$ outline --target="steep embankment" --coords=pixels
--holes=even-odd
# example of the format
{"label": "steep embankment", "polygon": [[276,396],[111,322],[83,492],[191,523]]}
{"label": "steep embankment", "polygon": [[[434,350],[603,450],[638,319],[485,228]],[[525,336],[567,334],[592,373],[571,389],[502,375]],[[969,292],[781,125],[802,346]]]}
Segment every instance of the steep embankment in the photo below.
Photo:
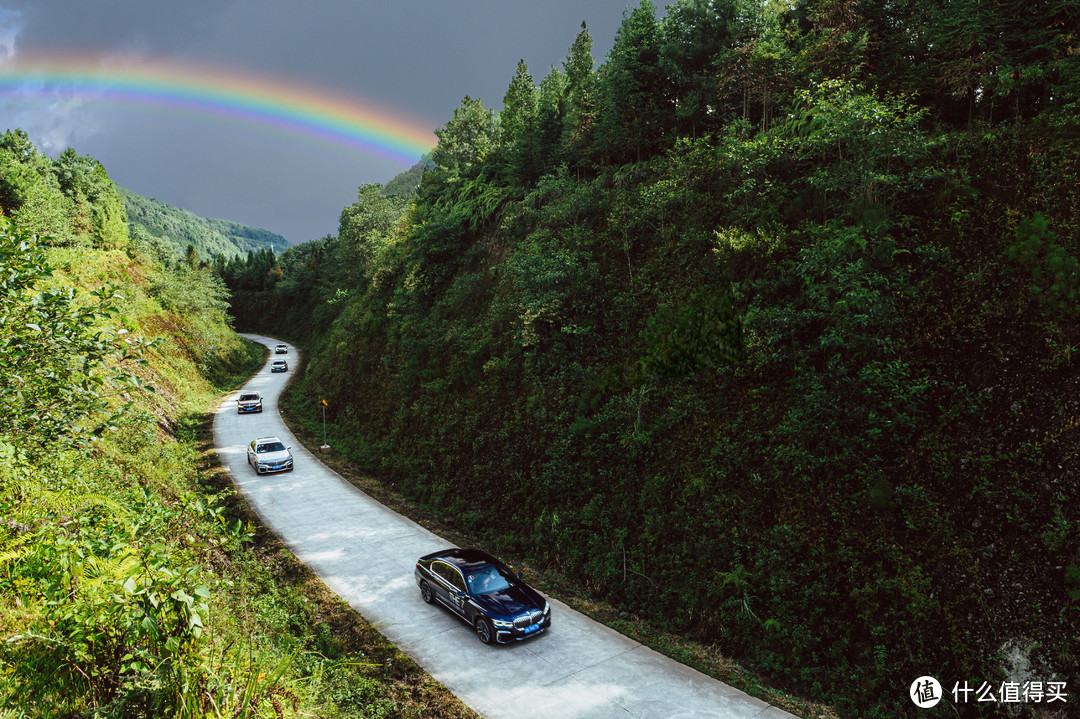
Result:
{"label": "steep embankment", "polygon": [[[942,205],[921,223],[875,233],[839,220],[805,221],[794,227],[729,225],[730,196],[801,159],[734,138],[697,143],[656,162],[587,181],[555,177],[522,204],[505,206],[500,225],[477,232],[414,212],[412,233],[390,239],[366,289],[339,290],[339,314],[281,299],[273,317],[295,317],[297,335],[327,321],[328,332],[312,336],[313,358],[295,410],[316,422],[316,400],[328,398],[331,442],[400,489],[450,517],[479,541],[580,579],[587,588],[632,613],[741,657],[768,675],[816,698],[828,695],[845,713],[895,715],[906,701],[901,680],[930,667],[942,678],[1000,676],[1011,669],[994,656],[1023,656],[1036,677],[1072,681],[1077,623],[1077,416],[1072,310],[1029,290],[1041,259],[1009,261],[1009,249],[1040,241],[1044,257],[1061,247],[1037,219],[1010,226],[997,211],[1025,205],[1020,188],[971,166],[970,195],[1008,197],[995,203],[954,201],[960,169],[935,169],[937,189],[896,188],[910,207]],[[732,306],[740,319],[746,355],[733,365],[721,365]],[[1027,164],[1026,142],[1018,140],[1003,152],[1010,163]],[[791,208],[791,190],[753,202]],[[1066,190],[1052,175],[1043,179],[1047,193]],[[1076,220],[1058,213],[1053,221],[1065,227]]]}
{"label": "steep embankment", "polygon": [[[469,716],[473,715],[327,591],[251,518],[209,453],[209,407],[263,362],[263,348],[241,340],[225,321],[225,288],[210,267],[161,265],[138,244],[116,234],[124,220],[58,226],[85,213],[108,220],[116,195],[99,163],[70,153],[56,162],[39,156],[22,133],[8,133],[0,144],[0,196],[7,217],[0,217],[0,632],[0,714],[23,717],[242,716],[293,715],[364,716]],[[88,170],[74,178],[70,198],[52,171]],[[54,234],[37,238],[19,223],[36,219]]]}
{"label": "steep embankment", "polygon": [[[950,690],[956,683],[1080,683],[1080,458],[1075,354],[1080,338],[1080,174],[1077,117],[1080,77],[1074,37],[1063,31],[1075,13],[1058,5],[1003,18],[1004,4],[967,6],[962,20],[951,6],[925,15],[859,16],[867,8],[825,2],[769,7],[755,20],[721,4],[678,2],[658,21],[647,2],[628,12],[602,68],[593,72],[588,32],[579,34],[563,65],[537,85],[520,62],[497,115],[468,97],[446,125],[411,207],[402,211],[367,187],[343,214],[339,236],[289,250],[276,266],[225,277],[232,286],[258,279],[235,297],[242,322],[311,341],[311,362],[296,410],[317,422],[317,400],[326,397],[333,444],[405,493],[453,518],[478,541],[565,573],[631,614],[734,655],[788,688],[836,703],[842,714],[885,718],[915,710],[907,695],[912,679],[931,672]],[[1009,71],[976,71],[969,44],[955,41],[969,22],[1004,28],[993,53]],[[974,714],[978,703],[948,694],[938,711]]]}

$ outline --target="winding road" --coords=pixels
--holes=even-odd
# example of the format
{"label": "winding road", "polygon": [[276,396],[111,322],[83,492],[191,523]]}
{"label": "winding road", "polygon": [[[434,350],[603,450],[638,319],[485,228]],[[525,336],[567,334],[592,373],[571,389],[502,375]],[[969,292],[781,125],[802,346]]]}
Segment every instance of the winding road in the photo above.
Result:
{"label": "winding road", "polygon": [[[473,631],[443,608],[424,604],[412,576],[416,558],[451,544],[380,504],[327,468],[295,439],[278,413],[278,398],[288,379],[288,373],[271,374],[267,365],[241,389],[262,394],[264,412],[238,416],[233,396],[218,408],[214,421],[214,442],[219,459],[246,500],[298,558],[390,640],[475,711],[488,719],[670,718],[777,719],[794,716],[676,662],[551,599],[553,622],[551,630],[528,640],[505,646],[483,646]],[[293,472],[258,476],[246,462],[246,446],[253,438],[275,435],[292,448],[296,466]],[[292,345],[285,356],[271,354],[270,359],[288,359],[291,371],[299,359]],[[271,348],[280,341],[263,336],[244,335]]]}

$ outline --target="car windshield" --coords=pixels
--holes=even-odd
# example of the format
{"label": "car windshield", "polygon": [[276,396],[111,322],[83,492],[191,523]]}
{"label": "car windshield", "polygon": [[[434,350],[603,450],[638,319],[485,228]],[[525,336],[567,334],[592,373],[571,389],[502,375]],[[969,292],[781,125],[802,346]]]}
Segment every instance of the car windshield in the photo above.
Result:
{"label": "car windshield", "polygon": [[261,444],[257,446],[256,452],[261,453],[283,451],[285,448],[281,442],[273,442],[271,443]]}
{"label": "car windshield", "polygon": [[242,394],[239,399],[241,401],[255,401],[259,399],[259,396],[256,394]]}
{"label": "car windshield", "polygon": [[510,585],[506,578],[495,566],[488,564],[478,568],[466,576],[466,579],[470,593],[474,595],[482,595],[495,593],[507,589]]}

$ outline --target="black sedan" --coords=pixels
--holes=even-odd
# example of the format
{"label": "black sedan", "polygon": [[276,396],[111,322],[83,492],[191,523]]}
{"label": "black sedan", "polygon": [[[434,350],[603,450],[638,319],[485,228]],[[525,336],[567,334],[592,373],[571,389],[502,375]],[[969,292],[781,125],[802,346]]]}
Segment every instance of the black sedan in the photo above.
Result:
{"label": "black sedan", "polygon": [[417,561],[414,575],[424,601],[443,605],[474,628],[480,640],[486,644],[501,643],[524,639],[546,630],[551,624],[550,605],[541,595],[527,585],[508,567],[490,555],[477,549],[452,548],[425,555]]}

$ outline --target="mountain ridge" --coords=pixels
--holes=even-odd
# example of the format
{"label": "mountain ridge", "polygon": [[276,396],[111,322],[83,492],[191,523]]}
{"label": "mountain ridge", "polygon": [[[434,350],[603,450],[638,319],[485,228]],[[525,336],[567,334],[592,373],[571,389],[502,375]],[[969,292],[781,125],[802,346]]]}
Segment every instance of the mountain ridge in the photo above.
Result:
{"label": "mountain ridge", "polygon": [[205,259],[222,255],[229,257],[270,248],[283,250],[291,245],[288,239],[271,231],[228,220],[203,217],[192,211],[152,198],[146,197],[120,185],[116,185],[118,194],[123,202],[133,234],[138,230],[165,241],[178,257],[185,253],[189,245],[194,246],[199,256]]}

